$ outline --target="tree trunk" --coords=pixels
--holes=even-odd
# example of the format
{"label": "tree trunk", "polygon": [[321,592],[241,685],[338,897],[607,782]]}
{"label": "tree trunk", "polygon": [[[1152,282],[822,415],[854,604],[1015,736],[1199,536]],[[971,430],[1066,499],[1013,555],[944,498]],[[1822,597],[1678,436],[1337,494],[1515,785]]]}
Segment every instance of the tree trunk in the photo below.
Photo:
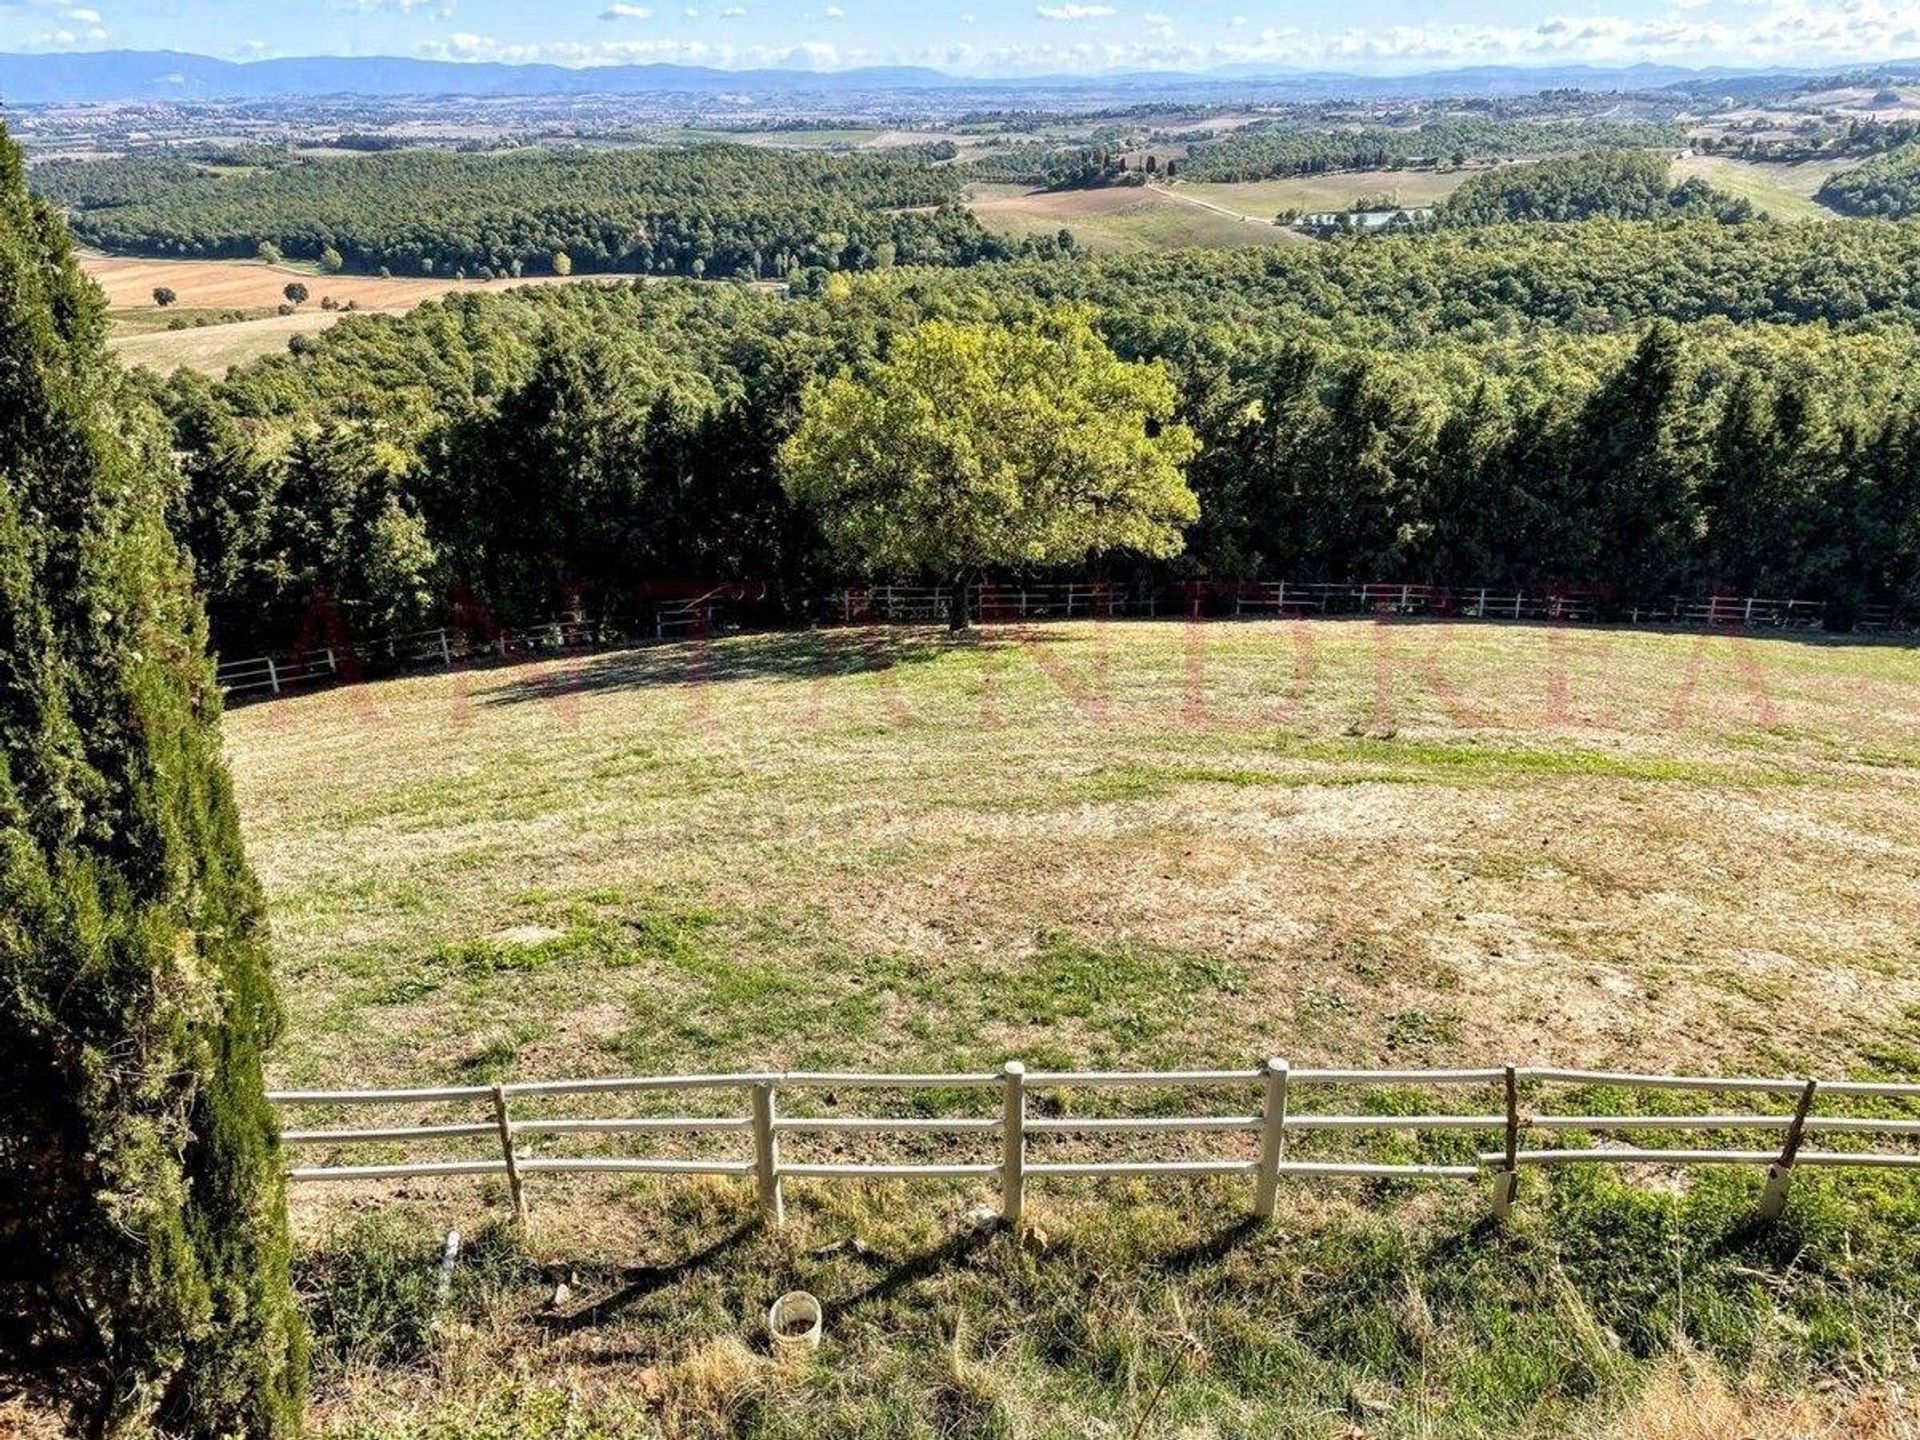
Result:
{"label": "tree trunk", "polygon": [[953,634],[965,633],[970,627],[970,618],[967,600],[967,576],[963,574],[955,578],[950,599],[949,620],[949,631]]}

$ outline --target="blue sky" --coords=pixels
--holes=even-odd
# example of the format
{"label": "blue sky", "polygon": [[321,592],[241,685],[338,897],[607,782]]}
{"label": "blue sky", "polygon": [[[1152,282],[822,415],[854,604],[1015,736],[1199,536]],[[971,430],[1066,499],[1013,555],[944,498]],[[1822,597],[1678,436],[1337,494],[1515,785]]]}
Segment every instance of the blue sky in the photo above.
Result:
{"label": "blue sky", "polygon": [[1920,57],[1920,0],[1455,0],[929,0],[474,0],[0,0],[0,49],[50,51],[105,48],[176,49],[233,58],[298,54],[377,54],[584,64],[665,61],[734,67],[777,64],[829,69],[880,63],[924,64],[973,75],[1141,68],[1202,68],[1243,63],[1385,72],[1462,64],[1655,61],[1694,64],[1820,64]]}

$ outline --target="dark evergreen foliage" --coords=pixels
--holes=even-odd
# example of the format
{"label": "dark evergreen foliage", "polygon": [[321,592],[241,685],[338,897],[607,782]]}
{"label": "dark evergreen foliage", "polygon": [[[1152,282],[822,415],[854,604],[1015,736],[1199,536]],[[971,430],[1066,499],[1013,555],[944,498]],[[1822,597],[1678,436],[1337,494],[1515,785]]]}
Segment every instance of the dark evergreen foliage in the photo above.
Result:
{"label": "dark evergreen foliage", "polygon": [[668,274],[712,278],[783,278],[808,267],[856,270],[895,264],[962,265],[1051,250],[1051,241],[1020,242],[989,234],[960,203],[960,175],[914,156],[817,155],[738,145],[705,145],[682,149],[554,152],[538,148],[492,156],[413,150],[349,160],[320,159],[225,170],[175,159],[140,157],[94,162],[50,162],[33,172],[37,191],[73,208],[72,225],[80,238],[110,251],[158,256],[253,257],[265,242],[290,258],[329,261],[358,272],[491,276],[553,273],[555,255],[568,256],[570,273]]}
{"label": "dark evergreen foliage", "polygon": [[218,698],[204,653],[206,624],[164,517],[172,482],[161,431],[104,352],[98,293],[78,273],[62,221],[27,195],[20,153],[0,131],[0,1363],[49,1402],[70,1408],[75,1434],[275,1437],[296,1429],[305,1353],[290,1287],[279,1150],[262,1086],[261,1055],[280,1025],[268,973],[260,895],[246,863],[218,739]]}
{"label": "dark evergreen foliage", "polygon": [[1914,141],[1852,169],[1839,171],[1827,179],[1816,196],[1822,203],[1845,214],[1866,217],[1903,218],[1920,213],[1920,141]]}
{"label": "dark evergreen foliage", "polygon": [[1685,133],[1679,126],[1662,122],[1579,119],[1518,121],[1463,114],[1437,118],[1418,125],[1301,129],[1279,122],[1253,125],[1196,149],[1180,172],[1190,181],[1229,182],[1346,170],[1391,169],[1505,159],[1578,150],[1679,146]]}
{"label": "dark evergreen foliage", "polygon": [[1697,178],[1675,185],[1671,179],[1672,161],[1668,154],[1643,151],[1605,151],[1503,167],[1471,176],[1437,210],[1436,217],[1441,224],[1474,225],[1534,221],[1566,222],[1600,218],[1646,221],[1705,215],[1729,224],[1755,219],[1752,204],[1723,194]]}
{"label": "dark evergreen foliage", "polygon": [[[451,298],[404,319],[356,318],[219,384],[179,378],[167,390],[191,479],[182,509],[228,654],[289,644],[323,590],[341,602],[351,631],[436,622],[462,585],[508,620],[540,619],[580,595],[618,610],[652,580],[764,578],[791,601],[843,578],[782,490],[775,460],[807,379],[882,358],[895,335],[930,318],[1025,320],[1062,300],[1089,303],[1117,352],[1171,362],[1204,450],[1190,472],[1204,507],[1185,554],[1157,573],[1222,577],[1594,585],[1636,605],[1717,588],[1920,608],[1920,521],[1908,457],[1918,410],[1909,386],[1920,252],[1903,228],[1596,222],[1488,227],[1256,255],[1203,253],[834,278],[802,300],[733,288],[654,285]],[[392,460],[375,474],[345,456],[377,452]],[[1746,439],[1741,414],[1765,414],[1762,439]]]}

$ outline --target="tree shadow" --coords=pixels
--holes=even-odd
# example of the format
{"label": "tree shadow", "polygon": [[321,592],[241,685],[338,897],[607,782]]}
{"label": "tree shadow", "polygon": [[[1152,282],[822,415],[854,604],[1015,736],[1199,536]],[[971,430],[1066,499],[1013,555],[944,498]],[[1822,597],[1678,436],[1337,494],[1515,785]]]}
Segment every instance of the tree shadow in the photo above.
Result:
{"label": "tree shadow", "polygon": [[824,1323],[830,1325],[867,1306],[881,1302],[949,1268],[966,1263],[1005,1229],[998,1222],[971,1226],[956,1233],[938,1245],[897,1261],[871,1256],[886,1268],[867,1286],[822,1303]]}
{"label": "tree shadow", "polygon": [[1192,1244],[1161,1256],[1156,1266],[1163,1274],[1184,1275],[1218,1264],[1264,1229],[1270,1223],[1247,1214],[1230,1226]]}
{"label": "tree shadow", "polygon": [[550,661],[535,668],[499,672],[499,682],[479,698],[488,705],[513,705],[604,693],[672,688],[695,689],[706,685],[755,680],[803,682],[881,673],[933,659],[954,649],[979,643],[977,631],[954,636],[934,627],[894,626],[870,629],[759,633],[662,642],[627,650]]}
{"label": "tree shadow", "polygon": [[601,1326],[637,1304],[723,1258],[747,1240],[759,1227],[758,1220],[738,1226],[694,1252],[669,1264],[627,1267],[620,1270],[621,1285],[617,1290],[572,1311],[541,1316],[539,1323],[554,1335],[562,1336]]}

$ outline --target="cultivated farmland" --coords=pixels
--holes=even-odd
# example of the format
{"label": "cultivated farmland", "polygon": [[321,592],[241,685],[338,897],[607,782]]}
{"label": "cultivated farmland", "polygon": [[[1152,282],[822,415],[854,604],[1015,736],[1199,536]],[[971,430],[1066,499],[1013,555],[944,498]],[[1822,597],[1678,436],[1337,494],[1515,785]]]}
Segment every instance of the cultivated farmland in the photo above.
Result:
{"label": "cultivated farmland", "polygon": [[[1920,915],[1920,655],[1892,644],[1548,628],[1328,622],[995,627],[964,641],[917,629],[748,637],[395,682],[236,710],[227,726],[251,854],[270,893],[288,1029],[270,1078],[300,1088],[758,1068],[983,1069],[1014,1055],[1047,1067],[1241,1066],[1278,1052],[1301,1064],[1589,1063],[1652,1069],[1909,1076],[1920,1062],[1920,982],[1911,961]],[[1529,1188],[1511,1238],[1485,1237],[1475,1189],[1290,1187],[1277,1229],[1235,1228],[1246,1196],[1225,1181],[1064,1183],[1032,1202],[1041,1237],[1029,1251],[971,1226],[987,1186],[792,1187],[785,1230],[752,1234],[748,1188],[734,1181],[535,1186],[532,1248],[579,1292],[542,1320],[537,1270],[490,1229],[458,1284],[460,1327],[427,1372],[385,1326],[427,1324],[430,1294],[378,1288],[434,1251],[433,1225],[473,1227],[499,1199],[473,1182],[416,1185],[378,1222],[350,1219],[355,1186],[295,1194],[307,1272],[365,1280],[321,1314],[322,1432],[450,1434],[592,1414],[613,1433],[1083,1433],[1102,1416],[1136,1417],[1165,1378],[1163,1423],[1250,1434],[1428,1434],[1612,1433],[1670,1410],[1700,1422],[1658,1434],[1762,1433],[1765,1406],[1688,1358],[1704,1348],[1766,1385],[1805,1376],[1821,1346],[1765,1330],[1783,1313],[1863,1348],[1855,1382],[1794,1412],[1801,1427],[1892,1412],[1872,1380],[1916,1306],[1912,1182],[1812,1177],[1780,1233],[1738,1232],[1759,1177],[1716,1171],[1672,1191],[1568,1171]],[[799,1284],[830,1299],[830,1343],[820,1363],[780,1369],[742,1346],[771,1296]]]}
{"label": "cultivated farmland", "polygon": [[1157,188],[1128,186],[1054,192],[1009,185],[978,185],[969,206],[986,229],[1018,239],[1050,236],[1065,227],[1080,244],[1093,251],[1125,253],[1155,251],[1185,247],[1229,248],[1302,242],[1302,237],[1270,224],[1271,216],[1240,216]]}
{"label": "cultivated farmland", "polygon": [[1348,210],[1360,203],[1416,208],[1435,204],[1449,196],[1476,171],[1462,169],[1445,171],[1408,169],[1334,172],[1269,180],[1228,183],[1180,183],[1174,193],[1194,196],[1233,211],[1268,220],[1284,209],[1306,213]]}
{"label": "cultivated farmland", "polygon": [[[84,254],[81,267],[103,290],[114,320],[113,347],[125,364],[169,372],[182,366],[218,374],[235,365],[283,350],[292,335],[316,333],[339,321],[349,301],[365,312],[400,314],[448,292],[497,291],[524,284],[569,283],[552,277],[493,281],[469,281],[422,277],[386,279],[361,275],[320,275],[313,266],[269,265],[258,261],[141,259]],[[295,315],[279,316],[285,286],[296,281],[309,287],[310,299]],[[174,306],[162,311],[151,296],[159,287],[171,288],[178,298]],[[344,308],[324,311],[319,304],[328,296]],[[174,318],[188,322],[178,329],[167,328]]]}

